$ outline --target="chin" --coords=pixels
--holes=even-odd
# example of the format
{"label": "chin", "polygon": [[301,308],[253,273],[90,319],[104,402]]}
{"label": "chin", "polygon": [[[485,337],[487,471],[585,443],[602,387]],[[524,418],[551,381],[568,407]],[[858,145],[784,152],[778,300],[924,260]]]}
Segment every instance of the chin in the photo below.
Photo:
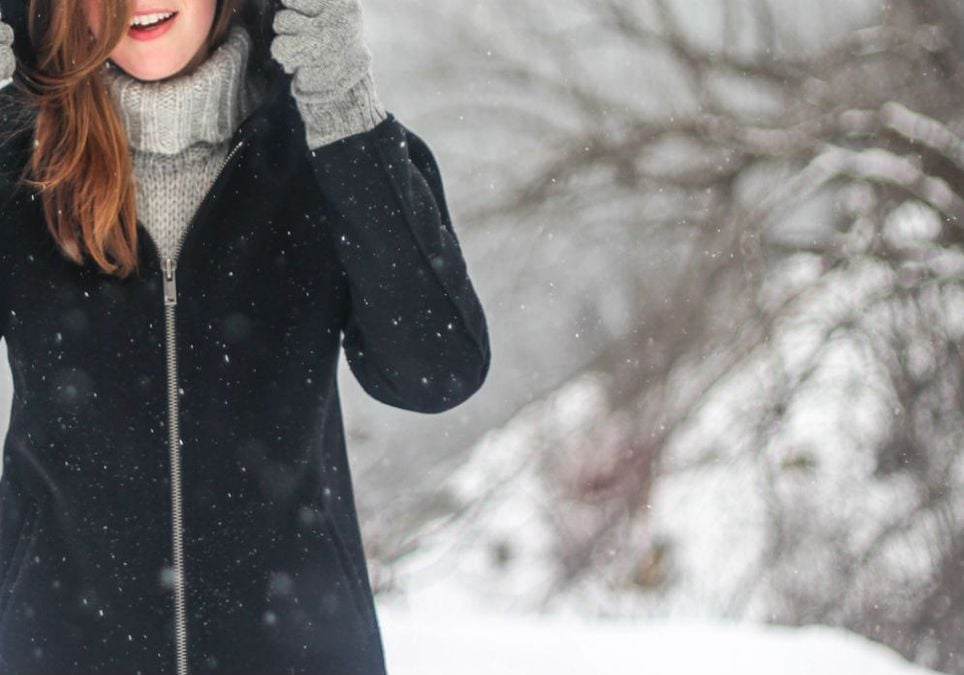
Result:
{"label": "chin", "polygon": [[158,68],[155,63],[152,67],[139,67],[132,64],[124,65],[116,61],[112,61],[116,66],[132,77],[142,81],[157,81],[164,80],[179,74],[183,69],[185,64],[164,68]]}

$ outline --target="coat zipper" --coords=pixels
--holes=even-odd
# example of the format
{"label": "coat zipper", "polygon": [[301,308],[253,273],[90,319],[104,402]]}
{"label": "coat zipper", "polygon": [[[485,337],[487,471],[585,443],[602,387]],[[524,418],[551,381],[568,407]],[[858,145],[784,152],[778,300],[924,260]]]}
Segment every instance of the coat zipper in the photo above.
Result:
{"label": "coat zipper", "polygon": [[175,606],[176,670],[177,675],[188,675],[187,627],[185,599],[182,525],[182,500],[179,445],[178,383],[176,353],[175,312],[177,300],[176,275],[176,264],[185,238],[229,162],[244,143],[243,138],[232,149],[224,159],[213,182],[204,196],[197,210],[176,245],[173,257],[167,257],[162,262],[166,349],[166,361],[168,385],[169,444],[171,475],[172,517]]}

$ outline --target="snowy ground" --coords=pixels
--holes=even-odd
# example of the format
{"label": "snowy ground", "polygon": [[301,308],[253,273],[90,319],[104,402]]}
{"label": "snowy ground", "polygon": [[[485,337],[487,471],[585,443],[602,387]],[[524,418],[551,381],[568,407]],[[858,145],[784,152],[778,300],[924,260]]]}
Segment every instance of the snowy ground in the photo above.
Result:
{"label": "snowy ground", "polygon": [[934,672],[914,666],[887,648],[844,631],[823,627],[790,628],[694,621],[589,621],[563,617],[540,617],[489,612],[440,610],[434,603],[403,605],[382,603],[378,609],[390,675],[722,675],[928,675]]}
{"label": "snowy ground", "polygon": [[[726,551],[722,546],[699,551],[694,557],[710,566],[695,578],[712,580],[686,594],[685,602],[665,602],[647,615],[645,606],[622,605],[610,597],[608,606],[620,619],[591,618],[598,607],[580,595],[554,598],[544,613],[535,612],[553,577],[551,539],[544,515],[547,495],[531,461],[539,431],[553,449],[561,447],[555,435],[571,437],[587,426],[586,418],[597,416],[596,388],[591,381],[578,383],[547,404],[526,409],[514,423],[486,438],[446,490],[452,500],[472,507],[466,517],[440,526],[423,538],[417,553],[406,557],[393,568],[399,596],[379,597],[378,612],[390,675],[931,675],[935,672],[910,664],[892,649],[841,629],[819,626],[796,628],[714,620],[714,601],[724,580],[739,574],[724,572],[719,563]],[[693,533],[693,541],[704,542],[720,522],[697,518],[677,504],[674,508],[690,516],[673,525],[676,531]],[[491,553],[494,541],[507,544],[513,553],[510,565],[493,565]],[[720,511],[702,492],[704,486],[690,486],[687,505],[707,503],[709,511]],[[734,496],[714,494],[720,504],[738,504]],[[748,568],[746,561],[731,565],[735,571]],[[728,529],[731,539],[742,527],[735,525]]]}

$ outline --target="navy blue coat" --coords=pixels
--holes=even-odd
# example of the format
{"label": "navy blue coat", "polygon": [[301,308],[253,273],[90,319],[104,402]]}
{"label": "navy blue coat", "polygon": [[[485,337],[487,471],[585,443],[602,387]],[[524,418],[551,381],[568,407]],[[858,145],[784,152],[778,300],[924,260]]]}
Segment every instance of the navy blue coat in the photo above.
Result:
{"label": "navy blue coat", "polygon": [[[0,334],[6,341],[14,389],[0,481],[0,672],[21,675],[168,673],[377,675],[387,672],[353,497],[336,377],[341,348],[356,379],[371,396],[393,407],[434,414],[461,404],[483,385],[490,363],[488,328],[450,220],[438,165],[426,143],[391,114],[375,128],[310,151],[289,87],[290,77],[268,56],[275,0],[245,14],[255,41],[252,63],[270,93],[234,134],[231,154],[184,235],[176,261],[163,261],[143,224],[137,224],[140,272],[123,281],[60,255],[47,231],[38,195],[14,181],[31,145],[28,137],[5,144],[0,158]],[[17,58],[32,59],[23,12],[27,0],[0,0],[4,20],[15,27]],[[0,130],[6,131],[20,105],[14,86],[1,90]]]}

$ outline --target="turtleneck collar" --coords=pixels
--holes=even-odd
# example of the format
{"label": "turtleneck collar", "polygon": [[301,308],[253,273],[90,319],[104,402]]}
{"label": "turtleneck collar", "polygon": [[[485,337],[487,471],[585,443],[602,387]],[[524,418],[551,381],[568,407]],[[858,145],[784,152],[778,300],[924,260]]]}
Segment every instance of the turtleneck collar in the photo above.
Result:
{"label": "turtleneck collar", "polygon": [[177,154],[194,144],[201,142],[214,144],[228,140],[254,105],[246,81],[248,63],[252,40],[243,26],[237,24],[231,27],[225,39],[194,72],[166,80],[154,81],[139,80],[108,61],[101,70],[102,78],[121,115],[131,147],[136,151],[166,154]]}

